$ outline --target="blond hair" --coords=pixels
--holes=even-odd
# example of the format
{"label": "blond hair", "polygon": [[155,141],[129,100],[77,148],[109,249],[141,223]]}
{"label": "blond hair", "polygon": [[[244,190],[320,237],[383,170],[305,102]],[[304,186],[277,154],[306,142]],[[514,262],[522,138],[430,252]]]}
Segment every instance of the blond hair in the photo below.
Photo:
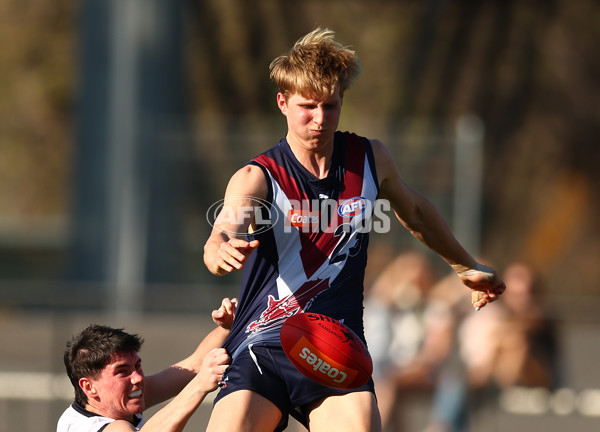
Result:
{"label": "blond hair", "polygon": [[274,59],[270,65],[270,77],[275,83],[280,91],[286,98],[295,93],[305,96],[329,96],[337,90],[343,95],[360,73],[359,59],[353,50],[336,42],[333,30],[317,28],[297,41],[289,52]]}

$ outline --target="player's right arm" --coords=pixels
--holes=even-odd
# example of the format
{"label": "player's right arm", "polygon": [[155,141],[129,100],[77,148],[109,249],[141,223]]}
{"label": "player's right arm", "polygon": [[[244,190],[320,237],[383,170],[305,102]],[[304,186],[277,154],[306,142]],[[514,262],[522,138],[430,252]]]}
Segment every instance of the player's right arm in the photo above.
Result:
{"label": "player's right arm", "polygon": [[211,311],[213,320],[218,326],[205,336],[192,354],[187,357],[155,374],[146,376],[144,394],[147,408],[163,402],[175,396],[189,383],[193,376],[201,372],[202,366],[206,356],[215,349],[222,346],[230,331],[237,308],[237,299],[224,298],[219,309]]}
{"label": "player's right arm", "polygon": [[210,272],[216,275],[223,275],[242,268],[246,259],[259,244],[257,240],[249,242],[244,239],[253,221],[249,209],[255,207],[257,198],[263,200],[267,197],[267,185],[265,177],[261,169],[253,165],[246,165],[235,173],[230,180],[226,190],[223,208],[213,227],[211,234],[204,247],[204,262]]}

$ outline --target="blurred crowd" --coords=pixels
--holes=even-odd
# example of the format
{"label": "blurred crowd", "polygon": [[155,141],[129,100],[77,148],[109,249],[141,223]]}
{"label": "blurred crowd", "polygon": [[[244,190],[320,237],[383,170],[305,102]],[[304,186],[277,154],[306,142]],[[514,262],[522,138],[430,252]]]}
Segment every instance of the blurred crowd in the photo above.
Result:
{"label": "blurred crowd", "polygon": [[406,432],[406,414],[403,409],[410,398],[426,398],[430,407],[429,420],[423,432],[466,432],[476,416],[492,403],[497,403],[499,392],[514,386],[555,388],[559,379],[557,368],[557,334],[544,302],[543,286],[535,271],[525,263],[514,262],[501,272],[508,289],[499,300],[476,312],[471,307],[470,292],[453,273],[436,280],[432,266],[427,256],[418,252],[406,252],[398,256],[373,278],[366,291],[365,308],[365,332],[374,365],[373,377],[385,432]]}

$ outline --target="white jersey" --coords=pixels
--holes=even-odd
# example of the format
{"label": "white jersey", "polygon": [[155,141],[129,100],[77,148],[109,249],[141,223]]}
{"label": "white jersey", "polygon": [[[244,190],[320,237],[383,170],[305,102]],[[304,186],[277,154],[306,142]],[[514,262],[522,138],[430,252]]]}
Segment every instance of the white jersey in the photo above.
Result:
{"label": "white jersey", "polygon": [[[64,411],[57,423],[57,432],[99,432],[104,430],[108,424],[112,423],[114,419],[109,418],[98,415],[87,410],[78,403],[74,403]],[[144,421],[141,415],[136,415],[134,424],[135,430],[140,430],[144,423]]]}

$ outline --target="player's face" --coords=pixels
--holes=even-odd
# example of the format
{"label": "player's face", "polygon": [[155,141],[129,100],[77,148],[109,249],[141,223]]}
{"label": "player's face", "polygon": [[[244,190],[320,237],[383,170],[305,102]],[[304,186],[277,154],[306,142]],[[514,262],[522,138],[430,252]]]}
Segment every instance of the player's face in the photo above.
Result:
{"label": "player's face", "polygon": [[144,392],[144,374],[141,365],[141,359],[136,352],[124,353],[115,355],[113,359],[102,371],[99,377],[91,380],[98,398],[88,396],[88,403],[93,411],[108,417],[119,420],[132,420],[134,414],[139,414],[145,409]]}
{"label": "player's face", "polygon": [[333,144],[333,137],[339,122],[342,104],[342,98],[337,90],[333,95],[322,97],[306,97],[295,93],[286,99],[280,92],[277,96],[278,105],[281,111],[287,118],[288,129],[287,140],[292,145],[298,145],[310,151],[321,151],[325,146]]}

